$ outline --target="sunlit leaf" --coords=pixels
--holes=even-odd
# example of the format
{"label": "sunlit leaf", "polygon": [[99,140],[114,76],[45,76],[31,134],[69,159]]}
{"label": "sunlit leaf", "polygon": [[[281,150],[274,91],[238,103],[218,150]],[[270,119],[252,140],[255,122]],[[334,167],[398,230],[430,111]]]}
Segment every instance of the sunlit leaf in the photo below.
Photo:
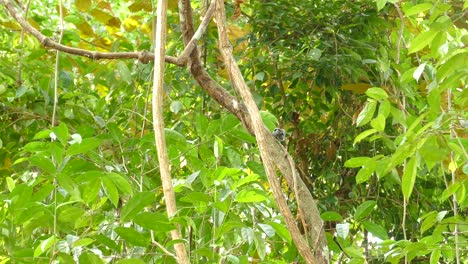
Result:
{"label": "sunlit leaf", "polygon": [[370,215],[370,214],[374,209],[376,205],[376,201],[371,200],[363,202],[361,205],[359,205],[355,212],[354,217],[356,221],[360,221]]}

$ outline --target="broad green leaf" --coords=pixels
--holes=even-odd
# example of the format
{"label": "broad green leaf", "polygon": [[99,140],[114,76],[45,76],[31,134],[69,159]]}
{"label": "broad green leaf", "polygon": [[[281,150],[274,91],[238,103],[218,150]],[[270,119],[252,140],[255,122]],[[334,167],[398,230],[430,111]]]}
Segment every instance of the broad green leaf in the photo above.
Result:
{"label": "broad green leaf", "polygon": [[251,246],[254,241],[254,233],[253,229],[249,227],[244,227],[246,228],[241,228],[241,235],[244,240],[248,242],[249,246],[250,244]]}
{"label": "broad green leaf", "polygon": [[379,105],[379,109],[378,114],[384,116],[384,118],[387,118],[389,116],[391,108],[391,105],[389,101],[387,100],[382,100]]}
{"label": "broad green leaf", "polygon": [[82,196],[83,199],[88,205],[92,203],[96,200],[98,193],[101,187],[101,178],[96,178],[92,180],[83,185]]}
{"label": "broad green leaf", "polygon": [[87,12],[91,5],[91,0],[75,0],[75,5],[78,11],[83,12],[83,13]]}
{"label": "broad green leaf", "polygon": [[424,232],[433,227],[436,222],[437,224],[437,212],[433,211],[434,212],[429,213],[424,219],[421,224],[420,230],[421,234],[424,234]]}
{"label": "broad green leaf", "polygon": [[59,186],[65,190],[71,196],[71,200],[81,200],[81,193],[78,186],[75,182],[68,174],[64,173],[59,173],[58,175],[57,173],[57,178]]}
{"label": "broad green leaf", "polygon": [[101,264],[105,263],[101,258],[92,252],[83,252],[79,257],[79,263],[82,264],[86,263],[87,264]]}
{"label": "broad green leaf", "polygon": [[115,241],[109,238],[108,237],[101,234],[99,234],[93,237],[96,239],[96,242],[101,243],[101,244],[106,246],[111,249],[117,251],[115,252],[120,252],[121,248],[119,248],[119,247]]}
{"label": "broad green leaf", "polygon": [[49,149],[48,147],[50,143],[42,142],[31,142],[27,144],[22,148],[26,151],[31,152],[40,152],[45,151]]}
{"label": "broad green leaf", "polygon": [[64,205],[58,209],[58,220],[62,222],[70,223],[74,223],[86,212],[81,208],[69,205]]}
{"label": "broad green leaf", "polygon": [[419,65],[416,69],[413,74],[413,78],[418,82],[420,77],[424,70],[426,65],[427,64],[423,63]]}
{"label": "broad green leaf", "polygon": [[255,248],[261,260],[264,260],[266,255],[266,245],[265,241],[262,237],[260,233],[254,233],[254,236]]}
{"label": "broad green leaf", "polygon": [[150,242],[149,236],[143,234],[139,232],[132,228],[122,227],[118,227],[113,230],[122,238],[122,239],[129,243],[137,246],[146,247]]}
{"label": "broad green leaf", "polygon": [[416,38],[415,38],[411,41],[410,48],[409,46],[408,51],[410,54],[418,51],[422,49],[428,45],[433,39],[436,35],[437,32],[435,32],[431,30],[419,34]]}
{"label": "broad green leaf", "polygon": [[61,122],[58,126],[54,127],[51,129],[53,133],[57,136],[58,140],[63,144],[61,145],[65,145],[67,140],[69,139],[69,133],[68,128],[64,122]]}
{"label": "broad green leaf", "polygon": [[58,240],[53,236],[50,237],[42,241],[36,248],[34,252],[34,257],[38,257],[40,256],[50,248]]}
{"label": "broad green leaf", "polygon": [[267,236],[267,237],[271,237],[270,238],[274,236],[275,235],[275,231],[273,227],[267,224],[258,223],[258,225],[263,231]]}
{"label": "broad green leaf", "polygon": [[459,69],[467,68],[468,66],[468,51],[463,51],[465,52],[458,53],[453,56],[446,61],[446,62],[441,65],[437,72],[437,79],[440,81],[444,80],[447,77],[454,72]]}
{"label": "broad green leaf", "polygon": [[107,177],[112,180],[112,181],[119,190],[121,193],[125,194],[132,195],[133,193],[132,187],[128,179],[121,175],[116,173],[110,172],[105,175],[105,177]]}
{"label": "broad green leaf", "polygon": [[255,174],[250,174],[249,176],[243,177],[238,181],[234,184],[233,185],[234,188],[237,188],[244,185],[252,182],[256,182],[260,177],[259,175]]}
{"label": "broad green leaf", "polygon": [[366,104],[358,116],[356,122],[357,127],[367,124],[373,117],[377,106],[377,102],[372,100],[372,101],[367,102]]}
{"label": "broad green leaf", "polygon": [[15,181],[10,177],[6,177],[6,181],[8,190],[10,193],[15,187]]}
{"label": "broad green leaf", "polygon": [[442,194],[439,199],[440,199],[441,202],[443,202],[453,195],[460,187],[460,183],[458,182],[453,183],[455,184],[450,184],[442,193]]}
{"label": "broad green leaf", "polygon": [[190,203],[201,203],[199,202],[207,203],[211,201],[212,199],[213,198],[209,195],[205,193],[199,192],[190,192],[179,200]]}
{"label": "broad green leaf", "polygon": [[141,193],[136,193],[125,205],[122,209],[121,214],[121,222],[125,222],[131,219],[138,213],[144,210],[143,209],[143,208],[149,205],[153,202],[155,198],[155,194],[152,192],[139,192]]}
{"label": "broad green leaf", "polygon": [[171,113],[172,112],[176,114],[181,110],[182,110],[183,106],[183,104],[179,101],[173,101],[170,106]]}
{"label": "broad green leaf", "polygon": [[381,88],[377,87],[373,87],[368,89],[367,90],[365,93],[367,96],[376,100],[388,99],[388,96],[386,92],[386,91]]}
{"label": "broad green leaf", "polygon": [[375,165],[371,165],[369,166],[365,166],[360,169],[356,176],[356,183],[359,184],[365,182],[371,177],[372,173],[374,173],[375,169]]}
{"label": "broad green leaf", "polygon": [[269,130],[269,131],[273,131],[278,125],[279,123],[278,119],[271,113],[267,111],[260,111],[260,114],[263,121],[266,126]]}
{"label": "broad green leaf", "polygon": [[107,177],[103,177],[102,180],[102,186],[107,196],[114,206],[115,207],[117,207],[119,203],[119,193],[113,181]]}
{"label": "broad green leaf", "polygon": [[331,211],[329,211],[322,213],[320,216],[323,221],[342,221],[343,219],[343,217],[339,214],[335,212]]}
{"label": "broad green leaf", "polygon": [[386,5],[387,1],[388,0],[376,0],[377,11],[378,11],[382,10],[385,5]]}
{"label": "broad green leaf", "polygon": [[349,233],[349,227],[350,227],[349,223],[344,223],[342,224],[337,224],[336,226],[336,230],[337,236],[341,238],[346,239]]}
{"label": "broad green leaf", "polygon": [[73,243],[73,247],[87,246],[88,245],[94,242],[95,240],[91,238],[80,238],[80,239],[76,241]]}
{"label": "broad green leaf", "polygon": [[102,142],[102,140],[97,138],[84,138],[81,143],[76,143],[70,146],[67,151],[66,154],[67,156],[71,156],[85,153],[98,147]]}
{"label": "broad green leaf", "polygon": [[[430,259],[430,264],[438,264],[441,256],[441,249],[437,248],[438,249],[434,249],[431,254]],[[467,1],[466,3],[468,3]]]}
{"label": "broad green leaf", "polygon": [[378,132],[378,130],[373,128],[374,129],[370,129],[362,132],[357,136],[356,137],[354,140],[353,145],[357,144],[358,143],[369,136],[377,132]]}
{"label": "broad green leaf", "polygon": [[402,178],[402,190],[403,194],[407,201],[408,201],[411,195],[414,186],[418,164],[418,160],[417,157],[413,156],[414,157],[410,158],[406,165],[404,169],[404,172]]}
{"label": "broad green leaf", "polygon": [[266,223],[274,228],[274,229],[276,233],[277,234],[289,243],[291,243],[292,239],[289,230],[283,225],[275,222],[269,221],[266,222]]}
{"label": "broad green leaf", "polygon": [[358,206],[354,215],[355,220],[359,222],[365,218],[370,215],[376,205],[376,201],[370,200],[369,201],[365,201],[365,202]]}
{"label": "broad green leaf", "polygon": [[368,157],[355,157],[357,158],[352,158],[346,161],[344,165],[345,167],[350,168],[357,168],[362,166],[371,161],[372,159]]}
{"label": "broad green leaf", "polygon": [[158,232],[167,232],[175,229],[176,228],[174,224],[170,222],[168,218],[165,215],[158,213],[147,212],[143,212],[138,214],[133,219],[135,223],[144,228]]}
{"label": "broad green leaf", "polygon": [[383,132],[385,129],[385,118],[382,114],[378,114],[377,117],[371,120],[371,126],[380,132]]}
{"label": "broad green leaf", "polygon": [[236,196],[236,199],[234,199],[238,202],[260,202],[264,201],[268,199],[268,197],[264,191],[257,189],[243,189],[245,190],[241,190]]}
{"label": "broad green leaf", "polygon": [[215,136],[214,147],[213,145],[214,150],[214,154],[217,159],[219,160],[222,156],[224,147],[223,146],[223,140],[217,136]]}
{"label": "broad green leaf", "polygon": [[128,84],[129,84],[132,82],[132,78],[131,73],[129,69],[124,61],[117,61],[116,66],[117,71],[118,75],[119,76],[115,76]]}
{"label": "broad green leaf", "polygon": [[404,12],[406,16],[411,16],[419,14],[423,12],[427,11],[433,7],[433,4],[431,3],[421,3],[423,4],[419,4],[412,6],[406,10]]}
{"label": "broad green leaf", "polygon": [[34,156],[33,156],[28,159],[31,165],[37,167],[41,169],[44,173],[53,174],[57,171],[56,170],[55,166],[50,159],[43,156],[40,156],[39,154]]}
{"label": "broad green leaf", "polygon": [[364,221],[362,224],[367,231],[371,233],[375,236],[383,240],[384,240],[388,239],[388,235],[385,229],[381,226],[372,222],[368,221]]}
{"label": "broad green leaf", "polygon": [[[347,255],[352,257],[354,259],[358,259],[358,263],[366,264],[364,257],[363,256],[363,250],[362,248],[358,248],[354,246],[350,246],[348,247],[343,248],[343,250]],[[351,264],[355,264],[357,263],[353,263]]]}

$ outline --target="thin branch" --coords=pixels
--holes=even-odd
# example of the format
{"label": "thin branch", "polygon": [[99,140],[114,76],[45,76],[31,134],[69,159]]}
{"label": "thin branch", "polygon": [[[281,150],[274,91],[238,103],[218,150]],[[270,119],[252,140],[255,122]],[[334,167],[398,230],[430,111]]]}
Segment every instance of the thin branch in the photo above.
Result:
{"label": "thin branch", "polygon": [[[153,116],[153,126],[155,133],[155,139],[158,158],[160,169],[160,173],[168,217],[171,218],[175,216],[177,211],[175,196],[170,169],[170,165],[167,150],[164,131],[163,108],[163,101],[164,93],[163,84],[164,78],[166,34],[167,20],[167,0],[159,0],[157,8],[157,18],[155,39],[154,60],[154,69],[152,102]],[[188,255],[183,243],[179,242],[174,244],[175,251],[177,256],[177,262],[184,264],[189,263]],[[181,240],[180,225],[176,224],[176,229],[170,232],[173,240]]]}
{"label": "thin branch", "polygon": [[215,1],[213,0],[207,10],[205,16],[202,21],[197,30],[194,34],[191,39],[185,46],[185,48],[181,55],[177,58],[177,60],[176,64],[185,64],[188,62],[189,58],[190,55],[196,46],[198,39],[199,41],[206,31],[207,28],[213,16],[215,8]]}
{"label": "thin branch", "polygon": [[[10,14],[21,26],[24,30],[32,35],[45,47],[57,50],[70,54],[86,57],[94,60],[109,59],[136,59],[145,64],[154,59],[154,54],[146,51],[134,52],[105,52],[91,51],[72,47],[61,44],[52,40],[30,25],[28,21],[17,13],[12,3],[8,0],[0,0],[0,1],[6,8]],[[165,61],[168,63],[174,64],[178,66],[184,66],[187,64],[188,58],[195,46],[197,41],[201,39],[207,28],[213,16],[214,10],[214,3],[208,10],[202,22],[193,37],[185,48],[181,55],[179,57],[165,56]]]}

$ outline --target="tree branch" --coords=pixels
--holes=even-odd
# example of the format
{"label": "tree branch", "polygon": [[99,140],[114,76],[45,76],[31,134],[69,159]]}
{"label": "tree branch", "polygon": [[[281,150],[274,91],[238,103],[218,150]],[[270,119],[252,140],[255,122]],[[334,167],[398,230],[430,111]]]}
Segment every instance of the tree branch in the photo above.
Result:
{"label": "tree branch", "polygon": [[[152,98],[153,120],[153,126],[155,134],[155,140],[159,164],[160,172],[167,213],[169,218],[175,217],[177,210],[175,196],[170,169],[170,165],[165,138],[163,114],[164,114],[163,105],[164,91],[163,86],[165,67],[165,55],[167,16],[167,0],[159,0],[157,8],[157,18],[155,39],[154,60],[154,78]],[[177,262],[183,264],[188,264],[189,260],[187,252],[183,243],[178,242],[174,244],[175,251],[177,256]],[[176,223],[176,229],[170,232],[173,240],[181,240],[180,225]]]}

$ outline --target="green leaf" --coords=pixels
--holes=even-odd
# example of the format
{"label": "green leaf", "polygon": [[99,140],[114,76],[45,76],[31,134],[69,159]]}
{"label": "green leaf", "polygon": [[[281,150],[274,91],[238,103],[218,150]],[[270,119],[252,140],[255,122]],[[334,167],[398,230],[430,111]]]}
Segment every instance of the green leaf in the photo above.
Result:
{"label": "green leaf", "polygon": [[283,225],[275,222],[269,221],[265,223],[269,224],[268,225],[272,226],[276,233],[277,234],[289,243],[293,242],[292,241],[292,238],[288,229]]}
{"label": "green leaf", "polygon": [[50,237],[42,241],[36,248],[34,252],[34,257],[38,257],[42,255],[45,252],[53,245],[55,244],[57,239],[53,236]]}
{"label": "green leaf", "polygon": [[103,177],[102,180],[102,186],[104,189],[104,191],[109,199],[115,207],[117,207],[119,203],[119,193],[116,188],[114,182],[110,179],[106,177]]}
{"label": "green leaf", "polygon": [[449,58],[446,62],[441,65],[437,72],[437,79],[440,81],[444,80],[447,77],[451,74],[455,72],[456,70],[465,68],[465,70],[468,66],[468,51],[463,51],[465,52],[455,54],[455,55]]}
{"label": "green leaf", "polygon": [[236,199],[234,199],[238,202],[259,202],[267,200],[268,198],[264,191],[257,189],[243,189],[245,190],[241,190],[236,196]]}
{"label": "green leaf", "polygon": [[279,123],[278,119],[271,113],[267,111],[260,111],[260,114],[263,121],[266,126],[269,130],[269,131],[273,131],[278,125]]}
{"label": "green leaf", "polygon": [[426,64],[424,63],[423,63],[419,65],[415,70],[413,74],[413,78],[418,82],[419,79],[425,68]]}
{"label": "green leaf", "polygon": [[85,153],[96,148],[102,143],[102,139],[92,138],[84,138],[81,143],[76,143],[70,146],[67,151],[67,156],[71,156]]}
{"label": "green leaf", "polygon": [[443,202],[449,198],[451,196],[460,188],[460,183],[458,182],[453,183],[455,184],[450,184],[442,193],[442,194],[439,199],[440,199],[441,202]]}
{"label": "green leaf", "polygon": [[342,221],[343,219],[343,217],[339,214],[335,212],[331,211],[329,211],[322,213],[320,216],[323,221]]}
{"label": "green leaf", "polygon": [[368,221],[364,221],[362,224],[367,231],[371,233],[375,236],[383,240],[384,240],[388,239],[388,235],[386,231],[383,227],[379,225]]}
{"label": "green leaf", "polygon": [[54,127],[51,129],[58,139],[62,144],[63,145],[65,145],[67,140],[69,139],[69,133],[68,128],[64,122],[61,122],[58,126]]}
{"label": "green leaf", "polygon": [[355,157],[357,158],[352,158],[346,161],[344,165],[345,167],[350,168],[356,168],[360,167],[364,165],[368,162],[372,160],[371,158],[367,157]]}
{"label": "green leaf", "polygon": [[265,241],[262,237],[260,233],[254,233],[254,236],[255,248],[261,260],[264,260],[266,255],[266,245]]}
{"label": "green leaf", "polygon": [[135,223],[144,228],[158,232],[166,232],[176,229],[175,225],[170,222],[168,218],[164,215],[159,213],[145,212],[144,212],[137,214],[133,219]]}
{"label": "green leaf", "polygon": [[357,144],[358,143],[367,137],[379,131],[376,129],[370,129],[365,131],[364,131],[359,134],[354,140],[353,145]]}
{"label": "green leaf", "polygon": [[346,239],[349,233],[349,223],[344,223],[342,224],[337,224],[336,226],[336,230],[337,236],[341,238]]}
{"label": "green leaf", "polygon": [[153,202],[155,198],[155,194],[152,192],[139,192],[141,193],[136,193],[125,205],[122,209],[121,216],[121,221],[124,222],[133,218],[135,215],[143,210],[143,208],[149,205]]}
{"label": "green leaf", "polygon": [[176,114],[181,110],[182,110],[183,106],[183,104],[179,101],[173,101],[170,106],[171,113],[172,112]]}
{"label": "green leaf", "polygon": [[198,202],[206,203],[210,202],[212,199],[213,198],[209,195],[205,193],[199,192],[190,192],[179,200],[190,203],[200,203]]}
{"label": "green leaf", "polygon": [[365,202],[358,206],[354,215],[355,220],[359,222],[369,215],[373,211],[376,204],[376,201],[370,200],[369,201],[365,201]]}
{"label": "green leaf", "polygon": [[102,264],[105,262],[98,257],[100,256],[98,256],[92,252],[83,252],[79,257],[79,263],[82,264]]}
{"label": "green leaf", "polygon": [[356,122],[356,124],[358,127],[366,124],[372,119],[375,112],[377,106],[377,102],[375,101],[370,101],[368,102],[367,102],[363,109],[358,116]]}
{"label": "green leaf", "polygon": [[36,155],[34,156],[33,156],[28,159],[31,165],[40,168],[44,173],[53,174],[57,171],[56,170],[55,166],[50,159],[42,156]]}
{"label": "green leaf", "polygon": [[391,108],[391,105],[389,101],[387,100],[382,100],[379,105],[379,109],[378,114],[384,116],[384,118],[387,118],[389,116]]}
{"label": "green leaf", "polygon": [[217,136],[215,136],[214,147],[214,155],[218,160],[222,157],[223,151],[223,140]]}
{"label": "green leaf", "polygon": [[375,99],[376,100],[380,100],[389,98],[386,92],[386,91],[381,88],[377,87],[373,87],[368,89],[366,89],[368,90],[364,93],[371,98]]}
{"label": "green leaf", "polygon": [[104,177],[108,177],[115,185],[120,191],[121,193],[125,194],[132,195],[133,193],[132,187],[128,179],[127,179],[123,176],[119,174],[111,172],[107,173]]}
{"label": "green leaf", "polygon": [[377,130],[381,132],[383,132],[385,129],[385,117],[381,114],[378,115],[378,116],[371,121],[371,126]]}
{"label": "green leaf", "polygon": [[404,169],[404,172],[402,178],[402,190],[403,194],[407,201],[408,201],[411,195],[414,186],[418,164],[418,159],[415,157],[411,157],[413,158],[410,158],[406,165]]}
{"label": "green leaf", "polygon": [[79,239],[73,243],[73,247],[87,246],[88,245],[94,242],[95,240],[91,238],[81,238]]}
{"label": "green leaf", "polygon": [[359,171],[356,176],[356,183],[359,184],[365,182],[370,178],[372,174],[375,170],[375,166],[363,166]]}
{"label": "green leaf", "polygon": [[86,212],[81,208],[69,205],[64,205],[58,209],[58,220],[62,222],[70,223],[74,223]]}
{"label": "green leaf", "polygon": [[98,193],[101,187],[101,178],[96,178],[92,180],[83,185],[82,197],[83,199],[88,205],[92,203],[96,200]]}
{"label": "green leaf", "polygon": [[131,84],[132,80],[131,72],[130,71],[126,64],[122,61],[117,61],[116,67],[118,75],[117,78],[121,78],[120,79],[128,84]]}
{"label": "green leaf", "polygon": [[118,227],[114,229],[114,230],[119,236],[127,242],[134,245],[138,246],[145,247],[150,243],[149,237],[139,232],[132,228],[122,227]]}
{"label": "green leaf", "polygon": [[433,4],[431,3],[424,3],[420,4],[412,6],[405,11],[404,12],[406,16],[411,16],[419,14],[428,10],[432,8]]}
{"label": "green leaf", "polygon": [[410,46],[408,49],[409,54],[416,52],[422,49],[428,45],[433,39],[436,35],[437,32],[435,32],[431,30],[419,34],[416,38],[414,38],[411,42]]}
{"label": "green leaf", "polygon": [[377,11],[378,11],[382,10],[385,5],[386,5],[387,1],[388,0],[376,0]]}
{"label": "green leaf", "polygon": [[[437,248],[436,250],[435,248],[431,254],[430,259],[430,264],[438,264],[441,256],[441,249]],[[464,2],[467,3],[468,3],[468,2]]]}
{"label": "green leaf", "polygon": [[421,234],[424,234],[424,232],[433,227],[436,222],[437,224],[437,212],[433,211],[427,214],[426,213],[424,220],[422,221],[420,230]]}

